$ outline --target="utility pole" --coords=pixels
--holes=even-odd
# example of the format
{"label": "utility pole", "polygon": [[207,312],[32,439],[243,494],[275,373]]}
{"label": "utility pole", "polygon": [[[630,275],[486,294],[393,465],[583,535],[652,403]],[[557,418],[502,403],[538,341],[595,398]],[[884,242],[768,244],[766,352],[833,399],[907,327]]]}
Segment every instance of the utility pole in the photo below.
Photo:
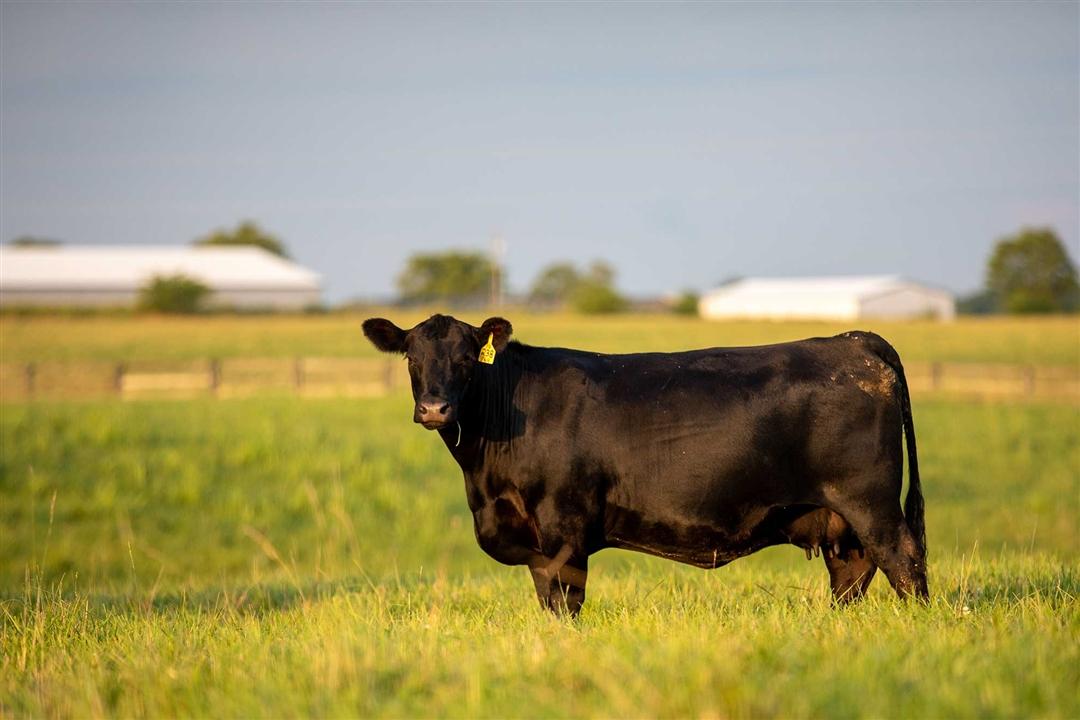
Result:
{"label": "utility pole", "polygon": [[493,237],[491,244],[490,293],[490,305],[495,308],[501,307],[503,302],[502,263],[506,250],[506,245],[501,235],[497,234]]}

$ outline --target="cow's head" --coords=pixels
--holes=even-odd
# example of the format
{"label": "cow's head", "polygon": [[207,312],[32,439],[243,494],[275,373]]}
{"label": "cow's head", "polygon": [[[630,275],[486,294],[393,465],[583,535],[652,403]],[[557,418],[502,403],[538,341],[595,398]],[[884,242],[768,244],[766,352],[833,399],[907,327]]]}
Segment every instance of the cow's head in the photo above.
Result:
{"label": "cow's head", "polygon": [[511,322],[499,317],[489,318],[478,328],[448,316],[435,315],[407,331],[382,318],[367,319],[363,324],[364,335],[382,352],[403,354],[407,357],[414,402],[413,420],[430,430],[445,426],[456,421],[461,400],[469,383],[479,364],[478,355],[490,336],[497,354],[505,348],[512,332]]}

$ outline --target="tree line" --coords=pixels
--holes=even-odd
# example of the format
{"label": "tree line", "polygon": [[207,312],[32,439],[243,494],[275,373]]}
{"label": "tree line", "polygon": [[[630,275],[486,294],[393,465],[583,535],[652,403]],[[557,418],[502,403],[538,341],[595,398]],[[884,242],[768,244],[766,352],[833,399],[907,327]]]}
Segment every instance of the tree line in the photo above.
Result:
{"label": "tree line", "polygon": [[[396,279],[400,300],[407,305],[439,302],[459,307],[484,305],[490,301],[490,288],[497,287],[506,271],[483,252],[452,251],[415,254],[408,259],[404,269]],[[628,307],[628,301],[616,288],[614,267],[598,259],[581,269],[568,262],[556,262],[540,271],[523,300],[529,304],[548,309],[568,306],[582,313],[611,313],[623,311]]]}
{"label": "tree line", "polygon": [[[983,288],[958,302],[960,312],[972,314],[1006,313],[1013,314],[1074,312],[1080,309],[1080,290],[1076,267],[1055,231],[1045,226],[1022,229],[997,241],[987,262]],[[405,304],[439,302],[460,306],[485,304],[492,275],[502,275],[503,270],[482,252],[447,251],[412,255],[397,280],[401,299]],[[630,305],[616,287],[614,267],[598,259],[582,269],[567,261],[554,262],[540,271],[521,300],[532,306],[545,309],[568,308],[585,314],[621,312]],[[668,306],[675,312],[696,315],[698,296],[694,291],[685,291]]]}
{"label": "tree line", "polygon": [[[973,314],[1004,313],[1014,314],[1076,312],[1080,307],[1080,287],[1076,267],[1057,233],[1050,227],[1026,227],[1013,234],[998,239],[987,262],[982,289],[958,301],[959,312]],[[443,303],[455,307],[475,307],[492,303],[495,288],[502,288],[506,270],[485,253],[465,250],[412,254],[396,281],[400,301],[405,304]],[[515,299],[541,309],[570,309],[583,314],[605,314],[625,311],[631,304],[617,287],[615,268],[601,259],[581,267],[567,261],[554,262],[540,270],[524,295]],[[196,312],[204,306],[212,290],[196,279],[180,276],[153,277],[139,296],[140,309],[163,312]],[[283,241],[251,221],[243,221],[232,230],[218,229],[192,242],[198,246],[256,246],[283,258],[290,257]],[[686,290],[668,305],[676,313],[697,314],[698,294]],[[11,241],[10,245],[22,247],[47,247],[61,244],[55,239],[26,236]]]}

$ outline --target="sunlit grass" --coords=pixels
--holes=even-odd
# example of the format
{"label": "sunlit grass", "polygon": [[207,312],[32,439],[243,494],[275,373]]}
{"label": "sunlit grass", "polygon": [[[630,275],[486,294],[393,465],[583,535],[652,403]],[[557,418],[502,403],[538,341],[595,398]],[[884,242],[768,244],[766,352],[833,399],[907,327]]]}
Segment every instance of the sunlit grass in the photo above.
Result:
{"label": "sunlit grass", "polygon": [[521,569],[445,579],[412,576],[378,582],[364,576],[304,587],[265,585],[181,595],[133,592],[119,598],[29,587],[26,596],[4,604],[0,693],[6,713],[57,716],[113,715],[474,717],[651,716],[759,717],[959,717],[1076,716],[1080,660],[1077,568],[1047,556],[939,560],[932,602],[927,607],[900,603],[882,586],[856,607],[832,608],[822,586],[804,587],[786,571],[734,567],[710,573],[657,568],[647,574],[624,570],[597,579],[589,605],[577,623],[550,618],[532,603]]}
{"label": "sunlit grass", "polygon": [[[517,338],[532,344],[582,348],[605,352],[668,351],[700,347],[749,345],[831,335],[855,328],[876,331],[893,343],[906,361],[988,362],[1072,366],[1080,365],[1080,316],[1033,318],[964,318],[948,324],[933,321],[785,322],[715,322],[662,314],[597,317],[533,313],[510,308],[500,311],[513,321]],[[360,322],[370,314],[385,315],[406,328],[428,316],[434,309],[410,310],[379,308],[360,314],[311,316],[109,317],[23,317],[0,314],[0,360],[8,363],[51,360],[176,360],[221,357],[372,356],[376,353],[361,335]],[[461,318],[479,325],[487,313],[464,312]]]}
{"label": "sunlit grass", "polygon": [[[587,605],[577,623],[552,618],[538,608],[525,570],[497,565],[477,548],[458,469],[436,437],[410,423],[409,399],[401,394],[365,400],[276,398],[147,402],[120,401],[0,403],[0,717],[172,716],[593,717],[1075,717],[1080,715],[1080,552],[1080,421],[1075,406],[914,400],[930,545],[931,604],[901,604],[879,575],[866,602],[838,610],[829,603],[824,565],[793,548],[773,548],[710,573],[623,551],[605,550],[591,560]],[[369,354],[353,317],[110,320],[0,319],[4,358],[328,354]],[[717,324],[662,317],[601,320],[512,315],[522,340],[616,351],[762,342],[837,331],[842,326]],[[881,327],[908,358],[1076,364],[1074,320],[1058,318],[1028,324],[1007,320]]]}
{"label": "sunlit grass", "polygon": [[[127,582],[133,571],[140,582],[195,589],[240,576],[258,581],[284,572],[324,579],[359,570],[378,576],[398,570],[454,573],[487,568],[491,562],[476,546],[459,470],[436,436],[412,425],[405,395],[364,400],[251,399],[234,401],[45,403],[2,406],[0,428],[0,543],[0,580],[5,588],[20,587],[27,561],[36,557],[48,581],[76,573],[93,587]],[[935,552],[960,551],[978,543],[983,549],[1075,553],[1078,541],[1077,472],[1080,467],[1080,424],[1074,407],[919,401],[915,408],[931,547]],[[803,555],[793,550],[739,562],[795,562]],[[613,551],[613,563],[638,562],[633,554]],[[51,515],[53,519],[47,554],[44,549]]]}

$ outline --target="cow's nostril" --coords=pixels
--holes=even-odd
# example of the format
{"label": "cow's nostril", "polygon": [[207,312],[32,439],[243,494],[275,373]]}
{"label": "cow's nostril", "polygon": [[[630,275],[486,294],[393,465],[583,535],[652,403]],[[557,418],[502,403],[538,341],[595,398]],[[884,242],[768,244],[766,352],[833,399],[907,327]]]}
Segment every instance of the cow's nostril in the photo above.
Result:
{"label": "cow's nostril", "polygon": [[451,409],[451,404],[441,399],[434,399],[416,403],[416,410],[418,415],[423,418],[434,419],[444,419],[448,416]]}

